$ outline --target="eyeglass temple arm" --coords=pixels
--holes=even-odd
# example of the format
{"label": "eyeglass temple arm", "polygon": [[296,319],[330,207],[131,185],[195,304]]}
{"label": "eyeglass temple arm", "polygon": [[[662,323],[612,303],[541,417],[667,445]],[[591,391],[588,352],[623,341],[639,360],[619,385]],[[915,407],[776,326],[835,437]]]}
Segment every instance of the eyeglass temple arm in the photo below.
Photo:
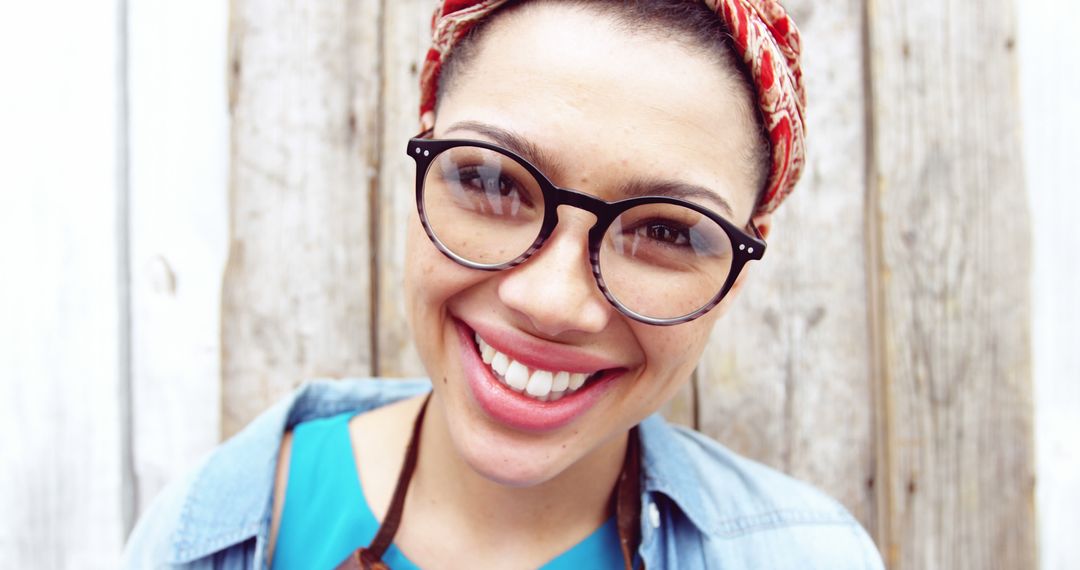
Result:
{"label": "eyeglass temple arm", "polygon": [[748,227],[752,232],[755,237],[763,242],[765,241],[765,239],[760,232],[752,218],[748,223]]}

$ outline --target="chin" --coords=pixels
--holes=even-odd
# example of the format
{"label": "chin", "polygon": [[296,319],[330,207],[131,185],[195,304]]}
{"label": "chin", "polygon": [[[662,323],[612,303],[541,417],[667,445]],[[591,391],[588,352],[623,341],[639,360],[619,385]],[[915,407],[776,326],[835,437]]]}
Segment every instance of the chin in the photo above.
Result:
{"label": "chin", "polygon": [[536,486],[550,481],[563,471],[560,459],[557,455],[542,449],[523,449],[516,445],[513,449],[508,449],[505,443],[499,443],[483,437],[476,437],[460,444],[455,441],[460,456],[471,469],[483,478],[503,486],[515,488],[526,488]]}

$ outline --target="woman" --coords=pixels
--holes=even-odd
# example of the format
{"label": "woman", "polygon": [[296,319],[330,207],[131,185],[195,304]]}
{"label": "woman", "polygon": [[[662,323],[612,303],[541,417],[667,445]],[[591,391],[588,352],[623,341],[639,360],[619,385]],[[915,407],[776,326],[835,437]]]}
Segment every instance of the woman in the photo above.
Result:
{"label": "woman", "polygon": [[132,567],[317,568],[349,567],[434,568],[880,568],[880,558],[858,523],[830,498],[766,468],[742,459],[695,432],[671,428],[652,414],[688,380],[716,320],[727,310],[745,283],[748,262],[763,255],[772,212],[797,181],[802,160],[802,99],[797,30],[772,0],[507,1],[446,0],[436,14],[434,43],[423,72],[422,133],[406,149],[417,163],[417,213],[410,221],[405,296],[416,346],[432,381],[310,384],[221,447],[193,477],[170,487],[134,532],[127,558]]}

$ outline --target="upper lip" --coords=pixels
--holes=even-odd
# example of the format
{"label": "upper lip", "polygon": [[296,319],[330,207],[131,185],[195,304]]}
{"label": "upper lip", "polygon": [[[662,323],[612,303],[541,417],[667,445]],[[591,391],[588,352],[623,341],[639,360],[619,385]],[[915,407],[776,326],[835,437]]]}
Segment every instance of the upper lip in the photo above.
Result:
{"label": "upper lip", "polygon": [[619,363],[607,358],[590,353],[577,348],[540,339],[515,329],[495,326],[484,323],[466,323],[461,321],[476,333],[486,342],[498,351],[530,368],[555,372],[561,371],[591,374],[601,370],[622,367]]}

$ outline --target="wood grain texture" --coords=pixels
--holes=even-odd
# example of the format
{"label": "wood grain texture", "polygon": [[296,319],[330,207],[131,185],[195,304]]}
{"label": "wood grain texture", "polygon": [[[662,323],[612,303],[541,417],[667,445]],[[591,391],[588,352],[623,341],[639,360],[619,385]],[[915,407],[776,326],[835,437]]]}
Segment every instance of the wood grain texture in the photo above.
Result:
{"label": "wood grain texture", "polygon": [[0,68],[4,69],[4,104],[0,106],[0,150],[4,156],[0,189],[0,490],[0,568],[116,568],[127,522],[125,487],[126,426],[122,419],[126,369],[125,274],[122,205],[126,203],[123,171],[122,8],[119,2],[91,3],[70,1],[52,4],[6,4],[0,7]]}
{"label": "wood grain texture", "polygon": [[869,18],[873,132],[872,226],[874,233],[876,323],[884,460],[887,474],[880,499],[887,526],[879,530],[888,564],[891,569],[1011,569],[1036,567],[1029,315],[1030,231],[1020,158],[1014,3],[1006,0],[977,2],[880,0],[870,3]]}
{"label": "wood grain texture", "polygon": [[373,334],[377,336],[378,356],[377,375],[390,377],[419,376],[427,375],[416,351],[407,322],[402,291],[405,259],[405,238],[407,225],[416,214],[415,189],[415,162],[406,155],[405,149],[408,139],[419,132],[419,70],[430,41],[431,17],[436,3],[431,0],[396,0],[385,4],[382,75],[383,91],[381,150],[379,165],[378,231],[377,320]]}
{"label": "wood grain texture", "polygon": [[700,367],[700,428],[732,449],[815,484],[844,503],[871,532],[875,528],[873,416],[867,310],[864,218],[866,133],[864,99],[862,4],[856,0],[803,1],[786,2],[803,33],[805,71],[809,96],[809,160],[801,185],[777,212],[765,259],[751,266],[748,284],[730,312],[719,320]]}
{"label": "wood grain texture", "polygon": [[334,377],[371,374],[371,261],[370,202],[375,180],[374,160],[378,147],[378,76],[379,2],[375,0],[342,0],[308,3],[238,0],[233,3],[230,75],[232,138],[230,193],[230,250],[224,281],[222,317],[223,433],[230,435],[304,379],[314,376]]}
{"label": "wood grain texture", "polygon": [[228,118],[226,80],[228,5],[215,2],[165,3],[148,0],[129,0],[130,210],[132,365],[132,431],[137,511],[143,511],[164,484],[187,469],[219,442],[221,422],[221,371],[220,367],[221,287],[227,244]]}

